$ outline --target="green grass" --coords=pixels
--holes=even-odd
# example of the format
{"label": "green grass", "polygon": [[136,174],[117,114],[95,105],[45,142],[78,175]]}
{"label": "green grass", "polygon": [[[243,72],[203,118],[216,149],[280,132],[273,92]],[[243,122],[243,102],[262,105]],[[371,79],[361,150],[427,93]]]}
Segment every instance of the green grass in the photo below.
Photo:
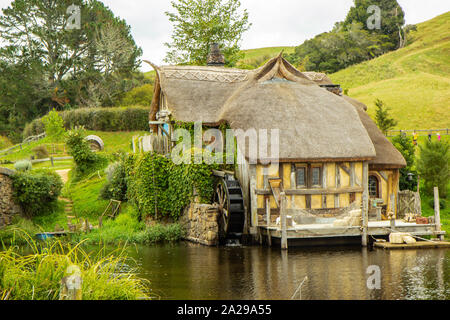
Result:
{"label": "green grass", "polygon": [[377,98],[382,100],[392,109],[391,114],[399,122],[396,129],[440,129],[450,127],[450,11],[429,21],[419,24],[417,32],[413,32],[408,46],[402,49],[387,54],[370,61],[359,64],[340,71],[330,76],[334,83],[340,84],[344,89],[349,89],[349,96],[361,101],[369,106],[369,113],[373,118],[375,111],[375,106],[374,102]]}
{"label": "green grass", "polygon": [[126,256],[124,249],[119,249],[107,254],[101,249],[92,254],[82,249],[80,244],[73,246],[58,241],[51,243],[38,243],[29,238],[29,246],[31,253],[25,254],[18,246],[12,246],[0,252],[0,300],[60,300],[61,279],[72,274],[68,272],[69,267],[76,267],[82,280],[82,300],[133,300],[150,298],[149,285],[148,281],[137,276],[137,264]]}
{"label": "green grass", "polygon": [[267,47],[265,48],[251,49],[242,51],[245,55],[237,64],[238,67],[245,65],[251,66],[254,68],[260,67],[262,65],[272,58],[280,54],[283,50],[285,54],[289,54],[294,53],[295,47]]}

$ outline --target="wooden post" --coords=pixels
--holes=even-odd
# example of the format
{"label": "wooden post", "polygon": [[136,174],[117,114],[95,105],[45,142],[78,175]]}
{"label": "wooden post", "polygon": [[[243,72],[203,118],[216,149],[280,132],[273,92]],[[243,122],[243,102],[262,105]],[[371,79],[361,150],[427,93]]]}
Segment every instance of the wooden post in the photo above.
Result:
{"label": "wooden post", "polygon": [[287,250],[288,248],[287,231],[286,210],[286,195],[283,191],[280,195],[280,205],[281,225],[281,231],[282,235],[281,244],[281,249],[283,250]]}
{"label": "wooden post", "polygon": [[[441,230],[440,211],[439,191],[438,187],[435,187],[434,190],[434,202],[435,220],[435,224],[436,224],[435,228],[436,232],[440,232]],[[438,235],[438,237],[442,242],[443,240],[443,235]]]}
{"label": "wooden post", "polygon": [[266,197],[266,217],[267,227],[269,228],[271,225],[271,212],[270,201],[269,197]]}
{"label": "wooden post", "polygon": [[54,159],[52,155],[50,158],[50,159],[52,167],[54,167]]}
{"label": "wooden post", "polygon": [[362,245],[363,247],[367,247],[368,243],[368,223],[369,215],[368,217],[369,211],[369,203],[368,205],[369,199],[369,195],[368,184],[369,176],[368,178],[369,173],[368,162],[364,162],[363,165],[363,177],[362,182],[364,190],[363,192],[362,219]]}

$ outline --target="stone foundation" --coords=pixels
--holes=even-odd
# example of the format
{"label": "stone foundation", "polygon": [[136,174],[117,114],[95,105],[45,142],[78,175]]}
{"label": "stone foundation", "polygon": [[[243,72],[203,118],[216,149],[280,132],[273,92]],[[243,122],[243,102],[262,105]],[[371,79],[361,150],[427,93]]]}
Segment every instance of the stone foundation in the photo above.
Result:
{"label": "stone foundation", "polygon": [[185,209],[184,213],[180,220],[181,225],[185,228],[186,234],[185,239],[190,241],[208,246],[217,246],[219,243],[219,229],[218,220],[219,214],[218,207],[213,205],[201,204],[194,203]]}
{"label": "stone foundation", "polygon": [[22,212],[20,206],[14,203],[13,194],[12,181],[9,177],[15,172],[5,168],[0,168],[0,228],[11,223],[14,215],[21,214]]}

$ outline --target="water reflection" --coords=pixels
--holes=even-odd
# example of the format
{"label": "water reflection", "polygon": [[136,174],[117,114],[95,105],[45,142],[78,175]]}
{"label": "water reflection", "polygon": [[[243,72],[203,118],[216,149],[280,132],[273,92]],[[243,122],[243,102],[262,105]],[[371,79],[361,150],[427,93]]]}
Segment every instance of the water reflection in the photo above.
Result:
{"label": "water reflection", "polygon": [[[441,250],[369,251],[358,248],[337,248],[291,249],[287,252],[282,252],[278,249],[256,247],[232,248],[209,248],[183,242],[181,245],[130,248],[130,253],[139,263],[142,269],[142,275],[151,281],[154,293],[165,299],[290,299],[306,275],[309,279],[302,287],[301,294],[303,299],[356,299],[360,300],[373,299],[450,299],[449,283],[450,261],[450,250]],[[382,269],[381,290],[368,290],[366,269],[371,265],[377,265]]]}

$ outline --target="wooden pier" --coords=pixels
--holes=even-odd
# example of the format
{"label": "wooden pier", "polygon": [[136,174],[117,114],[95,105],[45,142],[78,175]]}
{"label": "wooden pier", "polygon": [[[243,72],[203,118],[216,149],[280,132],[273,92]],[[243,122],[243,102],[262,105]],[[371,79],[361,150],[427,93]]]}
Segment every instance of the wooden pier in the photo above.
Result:
{"label": "wooden pier", "polygon": [[419,249],[446,248],[450,248],[450,242],[432,241],[420,241],[413,244],[394,244],[387,242],[375,242],[374,245],[375,248],[379,248],[389,250]]}

